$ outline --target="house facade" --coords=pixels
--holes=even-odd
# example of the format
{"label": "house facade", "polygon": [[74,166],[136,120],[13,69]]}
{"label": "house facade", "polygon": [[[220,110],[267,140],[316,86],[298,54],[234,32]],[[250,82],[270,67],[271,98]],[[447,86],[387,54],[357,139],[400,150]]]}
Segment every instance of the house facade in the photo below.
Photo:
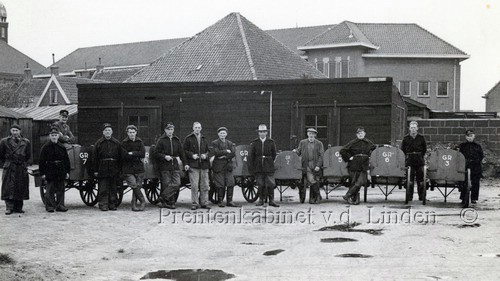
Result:
{"label": "house facade", "polygon": [[489,112],[498,112],[500,115],[500,82],[498,82],[495,86],[488,91],[483,97],[486,101],[485,100],[486,106],[486,111]]}

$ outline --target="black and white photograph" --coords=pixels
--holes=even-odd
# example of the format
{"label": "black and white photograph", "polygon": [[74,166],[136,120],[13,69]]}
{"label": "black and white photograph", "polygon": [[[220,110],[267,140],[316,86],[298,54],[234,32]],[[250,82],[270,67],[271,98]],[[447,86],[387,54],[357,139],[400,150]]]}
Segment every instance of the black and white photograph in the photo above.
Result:
{"label": "black and white photograph", "polygon": [[500,135],[500,1],[434,0],[271,1],[59,0],[0,0],[0,280],[13,281],[63,280],[96,281],[174,280],[178,281],[277,280],[499,280],[500,267]]}

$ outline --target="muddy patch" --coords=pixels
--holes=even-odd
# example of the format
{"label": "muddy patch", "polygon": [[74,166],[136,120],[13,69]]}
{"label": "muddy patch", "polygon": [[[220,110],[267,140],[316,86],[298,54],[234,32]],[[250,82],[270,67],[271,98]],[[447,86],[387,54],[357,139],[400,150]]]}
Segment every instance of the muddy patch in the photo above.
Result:
{"label": "muddy patch", "polygon": [[15,260],[8,254],[4,253],[0,253],[0,265],[4,265],[13,264],[15,263]]}
{"label": "muddy patch", "polygon": [[350,242],[354,242],[358,241],[358,240],[350,238],[336,237],[334,238],[322,238],[320,241],[320,242],[325,243],[339,243]]}
{"label": "muddy patch", "polygon": [[259,243],[249,242],[243,242],[240,244],[245,245],[265,245],[263,243]]}
{"label": "muddy patch", "polygon": [[263,255],[268,256],[272,256],[277,255],[285,251],[282,249],[278,249],[276,250],[272,250],[264,252]]}
{"label": "muddy patch", "polygon": [[201,280],[214,281],[225,280],[237,277],[233,274],[229,274],[221,270],[203,269],[181,269],[179,270],[169,270],[171,271],[161,270],[147,273],[147,274],[140,278],[141,280],[146,279],[167,279],[179,281],[197,281]]}
{"label": "muddy patch", "polygon": [[337,255],[334,257],[351,258],[371,258],[374,256],[361,254],[351,253],[346,253],[348,254],[343,254]]}
{"label": "muddy patch", "polygon": [[496,211],[500,210],[500,208],[496,207],[478,207],[474,208],[475,210],[480,211]]}
{"label": "muddy patch", "polygon": [[473,223],[475,224],[464,224],[454,225],[455,227],[460,228],[476,228],[482,226],[478,223]]}
{"label": "muddy patch", "polygon": [[323,227],[317,230],[318,231],[330,231],[351,232],[359,232],[366,233],[378,236],[383,234],[383,229],[355,229],[353,228],[360,225],[360,223],[353,223],[351,224],[341,224],[330,226]]}

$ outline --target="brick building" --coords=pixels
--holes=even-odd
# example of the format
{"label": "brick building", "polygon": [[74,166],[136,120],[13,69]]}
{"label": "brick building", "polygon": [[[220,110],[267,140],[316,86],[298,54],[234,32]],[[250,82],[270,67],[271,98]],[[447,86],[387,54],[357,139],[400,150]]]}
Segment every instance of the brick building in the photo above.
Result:
{"label": "brick building", "polygon": [[482,97],[486,99],[486,111],[489,112],[498,112],[500,115],[500,82],[498,82],[495,86],[488,91],[488,92]]}

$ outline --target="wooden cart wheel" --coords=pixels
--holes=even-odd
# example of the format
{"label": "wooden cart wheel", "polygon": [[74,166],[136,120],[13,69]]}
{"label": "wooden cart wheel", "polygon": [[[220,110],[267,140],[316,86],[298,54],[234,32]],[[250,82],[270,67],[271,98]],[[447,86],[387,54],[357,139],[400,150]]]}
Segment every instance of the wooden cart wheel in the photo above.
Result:
{"label": "wooden cart wheel", "polygon": [[40,196],[44,205],[46,204],[46,197],[45,199],[46,193],[46,186],[47,182],[44,180],[42,180],[42,182],[39,188],[40,188]]}
{"label": "wooden cart wheel", "polygon": [[88,179],[90,180],[80,181],[79,184],[79,190],[82,201],[88,206],[93,206],[97,204],[98,190],[97,185],[97,181],[94,179]]}
{"label": "wooden cart wheel", "polygon": [[[413,195],[413,194],[409,193],[411,192],[411,188],[410,186],[411,182],[410,180],[411,172],[411,168],[410,165],[407,169],[406,185],[405,198],[405,204],[409,204],[408,203]],[[425,181],[424,182],[425,184]]]}
{"label": "wooden cart wheel", "polygon": [[423,199],[422,201],[423,205],[426,205],[426,201],[427,185],[427,166],[424,166],[423,177],[423,188],[422,193]]}
{"label": "wooden cart wheel", "polygon": [[159,199],[161,191],[160,185],[158,179],[145,179],[143,185],[146,197],[151,204],[156,205],[159,201]]}
{"label": "wooden cart wheel", "polygon": [[252,203],[254,203],[258,198],[258,189],[253,180],[249,179],[250,178],[245,178],[242,183],[241,186],[243,196],[247,202]]}

